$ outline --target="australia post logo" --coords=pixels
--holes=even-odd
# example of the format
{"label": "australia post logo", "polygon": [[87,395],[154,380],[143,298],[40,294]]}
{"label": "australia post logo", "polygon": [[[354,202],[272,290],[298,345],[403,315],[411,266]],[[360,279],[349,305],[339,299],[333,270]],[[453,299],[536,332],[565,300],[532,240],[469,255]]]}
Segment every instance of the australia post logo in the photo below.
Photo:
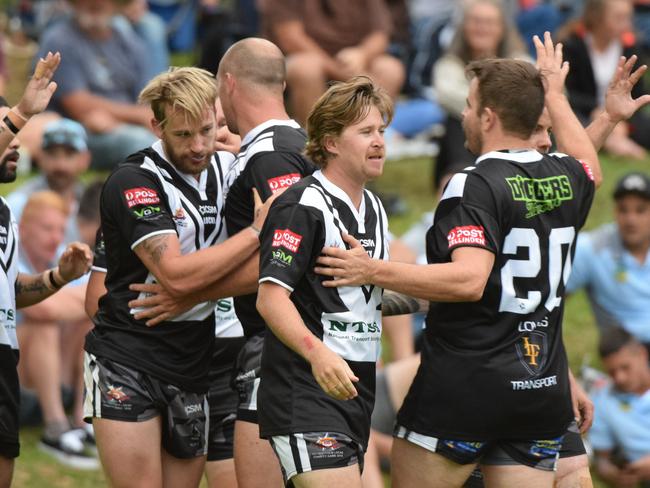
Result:
{"label": "australia post logo", "polygon": [[138,187],[134,188],[128,189],[123,192],[128,208],[131,208],[138,205],[151,205],[160,203],[160,200],[156,191],[146,187]]}
{"label": "australia post logo", "polygon": [[485,246],[486,242],[484,232],[484,228],[481,226],[456,226],[447,234],[448,244],[450,248],[454,246],[471,244]]}
{"label": "australia post logo", "polygon": [[295,253],[298,249],[302,239],[301,235],[295,233],[288,229],[276,229],[273,236],[272,247],[283,247],[290,251]]}
{"label": "australia post logo", "polygon": [[268,179],[267,182],[271,190],[274,194],[282,189],[290,187],[301,179],[301,175],[298,173],[291,173]]}

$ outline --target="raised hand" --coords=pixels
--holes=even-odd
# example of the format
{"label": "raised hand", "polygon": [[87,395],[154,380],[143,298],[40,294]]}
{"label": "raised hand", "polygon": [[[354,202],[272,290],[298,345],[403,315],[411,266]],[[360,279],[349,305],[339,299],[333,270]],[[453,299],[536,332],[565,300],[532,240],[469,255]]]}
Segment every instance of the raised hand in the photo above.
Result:
{"label": "raised hand", "polygon": [[563,94],[565,81],[569,71],[569,63],[563,61],[562,44],[558,43],[554,45],[550,34],[548,31],[544,33],[544,42],[538,36],[534,36],[533,39],[537,55],[537,61],[536,65],[543,75],[545,80],[545,88],[547,96],[554,94]]}
{"label": "raised hand", "polygon": [[69,244],[59,259],[58,266],[58,273],[65,283],[69,282],[83,275],[89,271],[92,264],[93,255],[88,245],[78,242],[74,242]]}
{"label": "raised hand", "polygon": [[45,110],[57,86],[55,82],[51,81],[53,76],[61,61],[61,57],[59,53],[54,53],[48,52],[45,58],[41,58],[37,63],[34,74],[27,84],[22,97],[16,108],[21,116],[26,119]]}
{"label": "raised hand", "polygon": [[612,122],[617,123],[628,119],[639,109],[650,102],[650,95],[646,94],[635,99],[632,96],[632,89],[645,73],[647,69],[647,65],[643,65],[634,71],[632,71],[638,57],[634,55],[627,59],[623,56],[619,59],[618,65],[615,73],[608,87],[605,98],[605,110]]}

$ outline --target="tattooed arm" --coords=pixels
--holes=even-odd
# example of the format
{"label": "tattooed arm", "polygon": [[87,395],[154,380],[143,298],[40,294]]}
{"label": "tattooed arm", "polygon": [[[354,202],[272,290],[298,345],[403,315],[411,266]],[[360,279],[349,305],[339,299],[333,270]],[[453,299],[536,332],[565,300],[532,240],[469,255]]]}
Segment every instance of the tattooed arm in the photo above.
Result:
{"label": "tattooed arm", "polygon": [[382,299],[382,316],[386,317],[400,315],[423,312],[428,312],[429,302],[425,300],[414,298],[404,294],[390,290],[385,290]]}
{"label": "tattooed arm", "polygon": [[16,304],[17,308],[26,307],[37,303],[53,294],[58,290],[54,288],[50,289],[49,290],[45,283],[46,275],[49,271],[35,275],[31,275],[19,273],[15,283]]}

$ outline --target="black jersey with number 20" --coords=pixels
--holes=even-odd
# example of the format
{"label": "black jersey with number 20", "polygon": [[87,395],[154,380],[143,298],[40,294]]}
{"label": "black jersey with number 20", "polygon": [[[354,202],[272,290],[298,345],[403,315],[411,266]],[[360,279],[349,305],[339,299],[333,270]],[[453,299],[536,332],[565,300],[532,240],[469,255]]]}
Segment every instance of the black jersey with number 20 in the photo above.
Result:
{"label": "black jersey with number 20", "polygon": [[596,189],[589,167],[574,158],[559,153],[543,155],[535,151],[499,152],[486,153],[471,167],[455,175],[446,187],[426,238],[429,263],[450,262],[453,250],[467,245],[494,252],[495,260],[481,300],[469,303],[432,303],[428,316],[422,363],[398,417],[398,424],[417,433],[439,438],[479,441],[502,439],[548,439],[562,435],[572,418],[566,359],[561,327],[565,286],[570,274],[577,233],[584,223]]}

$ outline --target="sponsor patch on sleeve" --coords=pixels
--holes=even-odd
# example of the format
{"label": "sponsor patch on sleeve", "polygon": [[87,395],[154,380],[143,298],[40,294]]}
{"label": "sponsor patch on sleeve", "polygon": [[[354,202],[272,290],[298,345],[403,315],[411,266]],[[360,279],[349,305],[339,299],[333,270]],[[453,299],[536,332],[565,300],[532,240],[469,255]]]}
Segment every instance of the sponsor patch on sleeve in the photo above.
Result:
{"label": "sponsor patch on sleeve", "polygon": [[274,194],[282,189],[290,187],[301,179],[301,175],[298,173],[291,173],[272,178],[267,180],[270,189]]}
{"label": "sponsor patch on sleeve", "polygon": [[578,160],[578,161],[582,166],[588,177],[591,181],[594,181],[594,176],[590,165],[586,162],[582,160]]}
{"label": "sponsor patch on sleeve", "polygon": [[450,231],[447,236],[449,248],[459,245],[474,245],[487,246],[484,232],[484,228],[481,226],[457,226]]}
{"label": "sponsor patch on sleeve", "polygon": [[159,197],[156,191],[153,189],[145,187],[138,187],[134,188],[128,189],[123,192],[128,208],[131,208],[138,205],[150,205],[160,203]]}
{"label": "sponsor patch on sleeve", "polygon": [[300,245],[302,239],[301,235],[295,233],[288,229],[276,229],[273,236],[272,247],[283,247],[290,251],[296,253]]}

